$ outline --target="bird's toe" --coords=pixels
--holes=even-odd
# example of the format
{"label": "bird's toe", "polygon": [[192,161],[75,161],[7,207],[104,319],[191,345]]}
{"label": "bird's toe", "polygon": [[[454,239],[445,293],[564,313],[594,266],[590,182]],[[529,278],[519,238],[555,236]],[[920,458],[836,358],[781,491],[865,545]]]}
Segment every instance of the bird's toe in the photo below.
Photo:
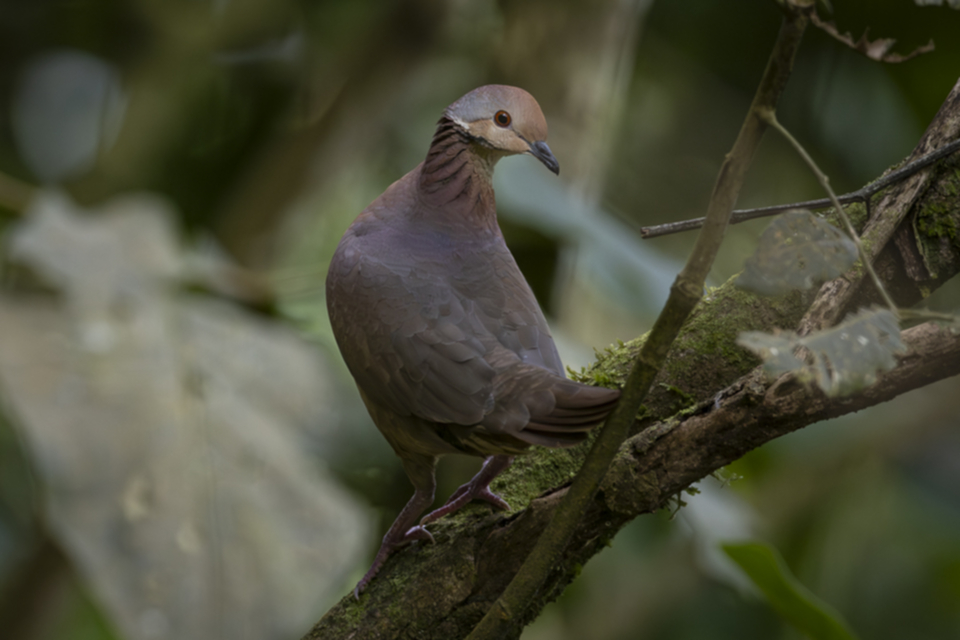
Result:
{"label": "bird's toe", "polygon": [[418,525],[409,529],[404,535],[400,544],[405,544],[419,540],[435,543],[435,540],[432,534],[422,525]]}

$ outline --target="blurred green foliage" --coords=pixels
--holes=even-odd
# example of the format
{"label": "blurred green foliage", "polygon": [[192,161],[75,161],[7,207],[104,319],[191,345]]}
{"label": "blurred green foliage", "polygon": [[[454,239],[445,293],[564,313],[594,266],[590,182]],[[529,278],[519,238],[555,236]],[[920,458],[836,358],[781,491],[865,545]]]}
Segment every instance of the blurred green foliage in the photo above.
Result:
{"label": "blurred green foliage", "polygon": [[724,552],[740,566],[779,614],[803,633],[814,640],[855,640],[853,635],[836,612],[804,588],[790,572],[775,548],[763,543],[729,543],[723,545]]}

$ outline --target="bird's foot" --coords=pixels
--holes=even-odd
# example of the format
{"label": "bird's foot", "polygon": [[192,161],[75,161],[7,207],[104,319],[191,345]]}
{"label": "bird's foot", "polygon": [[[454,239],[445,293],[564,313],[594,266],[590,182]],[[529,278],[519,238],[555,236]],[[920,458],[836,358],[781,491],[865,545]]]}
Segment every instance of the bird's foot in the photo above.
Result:
{"label": "bird's foot", "polygon": [[355,599],[359,600],[361,594],[376,575],[386,561],[394,552],[411,543],[420,540],[435,544],[435,539],[429,531],[420,524],[409,529],[401,536],[396,539],[389,539],[389,534],[385,537],[377,554],[370,568],[356,586],[354,590]]}
{"label": "bird's foot", "polygon": [[496,510],[509,510],[509,504],[499,496],[491,491],[487,485],[478,485],[472,481],[459,488],[448,500],[444,505],[421,518],[420,525],[426,525],[444,516],[455,512],[473,500],[480,500],[490,503]]}

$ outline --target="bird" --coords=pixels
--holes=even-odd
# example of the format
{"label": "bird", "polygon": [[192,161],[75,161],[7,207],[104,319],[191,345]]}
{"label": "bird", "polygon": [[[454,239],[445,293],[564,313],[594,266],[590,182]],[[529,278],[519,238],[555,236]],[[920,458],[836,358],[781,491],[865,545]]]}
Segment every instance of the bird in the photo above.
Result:
{"label": "bird", "polygon": [[[492,480],[532,446],[567,447],[581,443],[613,408],[621,392],[568,380],[540,305],[505,243],[497,218],[492,176],[496,162],[509,155],[529,154],[559,176],[559,164],[546,142],[548,125],[537,101],[524,89],[503,85],[485,85],[470,91],[444,110],[424,161],[391,185],[354,220],[338,243],[326,277],[326,300],[334,337],[373,422],[397,454],[415,491],[384,536],[376,558],[353,592],[357,599],[391,555],[413,541],[434,541],[426,525],[476,499],[500,511],[510,506],[489,488]],[[485,458],[481,469],[439,508],[418,519],[435,499],[437,458],[447,454],[466,454]]]}

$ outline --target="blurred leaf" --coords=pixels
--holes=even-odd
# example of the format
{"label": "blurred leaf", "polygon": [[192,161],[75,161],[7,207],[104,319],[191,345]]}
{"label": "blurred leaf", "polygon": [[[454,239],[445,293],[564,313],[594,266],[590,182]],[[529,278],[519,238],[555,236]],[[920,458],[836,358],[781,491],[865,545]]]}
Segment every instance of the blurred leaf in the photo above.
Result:
{"label": "blurred leaf", "polygon": [[121,87],[119,70],[106,61],[80,50],[66,49],[45,53],[30,62],[21,72],[21,78],[11,104],[11,132],[21,155],[35,176],[45,182],[59,182],[81,174],[93,166],[98,155],[115,141],[122,122],[127,100]]}
{"label": "blurred leaf", "polygon": [[806,210],[793,210],[778,217],[765,229],[756,252],[747,260],[743,272],[736,281],[737,286],[764,295],[780,295],[796,289],[808,289],[816,282],[832,279],[843,273],[856,262],[858,255],[855,243],[841,231],[829,223]]}
{"label": "blurred leaf", "polygon": [[[765,368],[771,375],[777,376],[791,371],[800,379],[806,381],[813,380],[826,393],[831,396],[852,394],[877,382],[877,370],[888,371],[898,364],[893,354],[905,352],[905,347],[900,339],[897,317],[887,309],[865,309],[850,316],[841,324],[828,330],[800,337],[790,331],[776,335],[759,332],[742,332],[736,342],[753,351],[763,359]],[[803,346],[809,353],[813,364],[807,364],[793,354]]]}
{"label": "blurred leaf", "polygon": [[834,22],[823,22],[814,11],[811,15],[812,22],[819,28],[847,46],[871,59],[882,62],[891,63],[903,62],[917,56],[934,50],[934,43],[932,39],[925,45],[920,46],[908,54],[904,55],[889,52],[897,40],[890,38],[879,38],[871,42],[867,37],[868,29],[864,32],[858,40],[854,41],[849,31],[841,34]]}
{"label": "blurred leaf", "polygon": [[814,640],[856,640],[855,636],[837,612],[814,595],[794,577],[777,551],[772,547],[763,543],[751,542],[723,544],[723,550],[749,577],[765,596],[774,610],[786,621]]}
{"label": "blurred leaf", "polygon": [[51,281],[62,293],[61,299],[2,295],[0,306],[0,393],[44,483],[45,523],[128,639],[224,637],[264,640],[289,637],[309,624],[324,599],[331,597],[366,545],[367,524],[355,502],[305,454],[304,428],[329,421],[329,380],[318,353],[283,325],[222,301],[179,293],[177,285],[185,270],[169,208],[155,196],[128,196],[114,200],[94,213],[81,211],[62,195],[43,191],[11,238],[10,254]]}

